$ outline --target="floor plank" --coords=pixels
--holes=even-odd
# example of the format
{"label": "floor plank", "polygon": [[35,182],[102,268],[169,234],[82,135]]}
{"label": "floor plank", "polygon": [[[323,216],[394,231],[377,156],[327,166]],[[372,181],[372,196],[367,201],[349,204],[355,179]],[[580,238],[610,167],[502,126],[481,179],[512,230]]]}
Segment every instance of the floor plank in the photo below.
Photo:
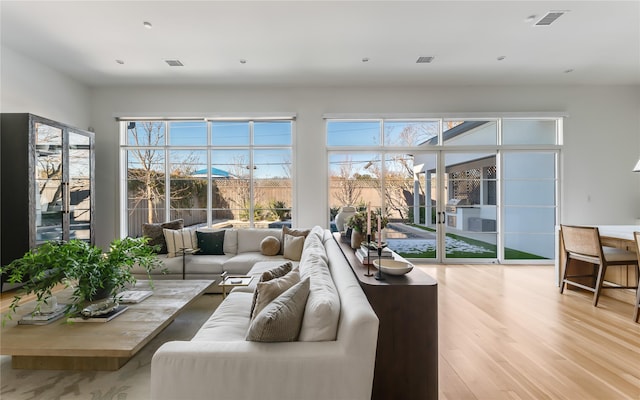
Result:
{"label": "floor plank", "polygon": [[439,377],[440,399],[452,400],[465,399],[582,399],[604,400],[615,399],[640,400],[640,325],[632,321],[632,305],[604,296],[597,308],[591,305],[591,293],[569,290],[561,295],[554,283],[554,266],[453,265],[423,266],[419,267],[439,281]]}

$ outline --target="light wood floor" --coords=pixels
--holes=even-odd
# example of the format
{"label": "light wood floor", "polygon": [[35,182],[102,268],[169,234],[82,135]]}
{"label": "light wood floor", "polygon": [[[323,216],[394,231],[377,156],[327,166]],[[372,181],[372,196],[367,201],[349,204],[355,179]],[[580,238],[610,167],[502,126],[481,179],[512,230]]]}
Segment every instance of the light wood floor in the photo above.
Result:
{"label": "light wood floor", "polygon": [[633,306],[608,297],[602,297],[597,309],[591,305],[591,293],[568,290],[562,296],[554,284],[553,266],[441,265],[420,267],[439,281],[439,378],[440,400],[487,399],[596,399],[600,400],[629,399],[640,400],[640,324],[632,322]]}
{"label": "light wood floor", "polygon": [[[608,297],[601,298],[598,308],[591,306],[591,293],[567,291],[561,296],[554,284],[553,266],[450,265],[446,266],[421,266],[423,270],[438,279],[439,303],[439,378],[440,400],[486,399],[490,400],[511,399],[608,400],[627,399],[640,400],[640,324],[631,322],[632,306]],[[2,308],[6,308],[12,296],[6,293],[1,296]]]}

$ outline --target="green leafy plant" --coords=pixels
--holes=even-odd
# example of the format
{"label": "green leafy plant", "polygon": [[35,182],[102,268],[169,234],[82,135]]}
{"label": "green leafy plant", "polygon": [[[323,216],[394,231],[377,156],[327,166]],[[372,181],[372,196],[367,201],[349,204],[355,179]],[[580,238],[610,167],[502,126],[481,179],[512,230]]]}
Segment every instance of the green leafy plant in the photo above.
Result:
{"label": "green leafy plant", "polygon": [[60,283],[73,288],[72,298],[73,302],[67,309],[68,313],[76,311],[85,303],[103,297],[114,297],[129,284],[135,284],[136,280],[130,270],[137,264],[145,269],[151,281],[150,271],[160,266],[160,261],[156,256],[157,247],[147,245],[148,237],[116,239],[112,242],[107,253],[103,253],[102,249],[80,240],[46,242],[40,246],[27,252],[23,257],[15,260],[0,269],[1,273],[8,276],[8,283],[24,283],[19,294],[15,295],[9,307],[10,312],[6,314],[3,323],[15,313],[22,296],[33,293],[36,297],[35,311],[39,311],[41,306],[52,294],[52,289]]}
{"label": "green leafy plant", "polygon": [[[366,233],[367,227],[367,211],[359,211],[348,219],[346,225],[356,231],[362,233]],[[388,219],[386,216],[382,215],[380,209],[371,212],[371,226],[372,232],[376,232],[378,228],[377,219],[378,215],[381,215],[381,229],[385,228],[388,223]]]}
{"label": "green leafy plant", "polygon": [[291,218],[291,209],[287,207],[285,201],[275,200],[270,203],[270,208],[271,212],[277,216],[278,220],[283,221]]}

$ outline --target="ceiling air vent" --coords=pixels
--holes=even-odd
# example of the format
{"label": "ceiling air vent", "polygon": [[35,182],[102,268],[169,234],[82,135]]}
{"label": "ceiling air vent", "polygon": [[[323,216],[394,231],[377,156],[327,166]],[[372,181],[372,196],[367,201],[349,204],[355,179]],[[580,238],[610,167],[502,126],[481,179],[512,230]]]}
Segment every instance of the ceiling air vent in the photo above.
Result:
{"label": "ceiling air vent", "polygon": [[432,56],[420,56],[416,61],[416,63],[431,63],[434,59],[436,57]]}
{"label": "ceiling air vent", "polygon": [[176,59],[168,59],[164,61],[168,64],[168,65],[173,67],[184,66],[182,62]]}
{"label": "ceiling air vent", "polygon": [[550,11],[545,15],[537,22],[534,24],[537,26],[549,26],[561,16],[567,12],[565,11]]}

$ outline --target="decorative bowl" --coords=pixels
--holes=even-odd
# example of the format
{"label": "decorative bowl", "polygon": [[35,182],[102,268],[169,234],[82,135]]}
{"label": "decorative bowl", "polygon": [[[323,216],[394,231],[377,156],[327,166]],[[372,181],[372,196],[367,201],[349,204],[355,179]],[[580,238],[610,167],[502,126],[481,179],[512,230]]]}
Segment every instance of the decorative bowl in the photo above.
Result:
{"label": "decorative bowl", "polygon": [[379,260],[374,258],[373,262],[374,266],[379,269],[384,273],[391,275],[403,275],[409,272],[413,269],[413,265],[407,262],[388,259],[383,259]]}

